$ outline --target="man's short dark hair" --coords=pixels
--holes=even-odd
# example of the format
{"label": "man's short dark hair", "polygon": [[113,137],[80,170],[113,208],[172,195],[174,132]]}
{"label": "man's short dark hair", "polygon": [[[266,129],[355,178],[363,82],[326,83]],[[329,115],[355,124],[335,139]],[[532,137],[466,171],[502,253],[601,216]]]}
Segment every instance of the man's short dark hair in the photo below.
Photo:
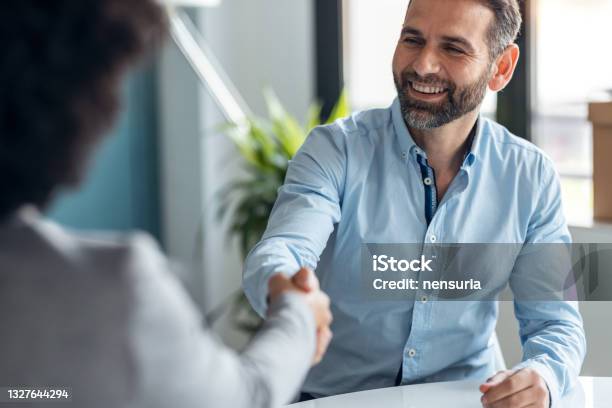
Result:
{"label": "man's short dark hair", "polygon": [[0,6],[0,47],[2,54],[0,65],[0,220],[25,203],[44,206],[58,187],[77,183],[80,179],[89,154],[103,132],[110,128],[119,110],[120,81],[127,68],[155,45],[160,43],[166,32],[166,19],[162,8],[151,0],[4,0]]}
{"label": "man's short dark hair", "polygon": [[511,44],[515,42],[519,34],[522,22],[522,18],[519,5],[518,0],[479,0],[490,9],[494,12],[495,18],[489,29],[488,37],[487,39],[489,44],[491,57],[495,58],[502,54],[505,49]]}

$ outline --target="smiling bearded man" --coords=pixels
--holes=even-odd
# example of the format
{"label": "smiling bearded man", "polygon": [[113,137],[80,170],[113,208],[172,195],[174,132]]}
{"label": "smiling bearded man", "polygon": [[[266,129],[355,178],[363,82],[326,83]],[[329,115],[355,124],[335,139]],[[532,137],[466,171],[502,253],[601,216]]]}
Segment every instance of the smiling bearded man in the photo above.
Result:
{"label": "smiling bearded man", "polygon": [[[517,0],[414,0],[409,4],[393,59],[393,74],[399,96],[388,109],[364,110],[334,124],[315,128],[290,164],[264,236],[247,257],[244,273],[244,288],[256,311],[265,314],[267,281],[278,271],[292,276],[303,267],[313,268],[332,301],[334,337],[324,360],[310,372],[303,389],[302,400],[393,385],[466,379],[481,380],[482,404],[488,407],[547,407],[558,402],[576,381],[585,353],[585,336],[577,304],[570,302],[532,302],[514,299],[524,353],[521,363],[510,370],[497,372],[493,341],[499,306],[493,301],[434,301],[423,290],[396,301],[370,301],[362,294],[361,252],[365,244],[505,243],[510,244],[569,243],[571,239],[562,210],[559,182],[552,163],[538,148],[478,113],[487,90],[499,93],[511,80],[519,58],[519,48],[515,43],[522,22]],[[494,264],[490,273],[515,287],[529,281],[513,269]]]}
{"label": "smiling bearded man", "polygon": [[[410,68],[399,76],[393,75],[399,101],[404,118],[409,128],[424,129],[438,128],[451,122],[478,108],[483,103],[491,76],[489,70],[484,71],[478,80],[461,88],[449,81],[441,79],[435,75],[421,77]],[[424,101],[411,95],[417,92],[426,95],[444,96],[444,100],[438,103]]]}

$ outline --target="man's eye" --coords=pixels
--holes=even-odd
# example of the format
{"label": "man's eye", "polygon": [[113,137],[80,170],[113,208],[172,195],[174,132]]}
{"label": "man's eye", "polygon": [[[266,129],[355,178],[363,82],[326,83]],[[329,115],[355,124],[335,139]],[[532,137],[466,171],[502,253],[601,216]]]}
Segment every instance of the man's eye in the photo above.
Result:
{"label": "man's eye", "polygon": [[452,53],[457,54],[462,54],[464,53],[463,50],[460,49],[455,47],[446,47],[446,50]]}
{"label": "man's eye", "polygon": [[421,41],[417,39],[413,38],[406,38],[405,37],[404,42],[411,45],[420,45],[421,43]]}

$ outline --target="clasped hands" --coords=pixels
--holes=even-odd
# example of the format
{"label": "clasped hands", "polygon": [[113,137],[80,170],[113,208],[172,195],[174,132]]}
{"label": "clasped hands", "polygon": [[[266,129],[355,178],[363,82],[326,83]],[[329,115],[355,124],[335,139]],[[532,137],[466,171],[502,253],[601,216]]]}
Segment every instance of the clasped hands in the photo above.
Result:
{"label": "clasped hands", "polygon": [[332,333],[329,326],[332,320],[332,315],[330,309],[330,300],[328,296],[320,290],[319,282],[315,274],[309,268],[303,268],[290,278],[280,272],[271,277],[268,283],[269,293],[269,299],[272,303],[280,294],[288,292],[296,292],[303,296],[305,300],[312,312],[316,323],[317,335],[316,350],[313,359],[313,365],[319,363],[326,351],[332,337]]}

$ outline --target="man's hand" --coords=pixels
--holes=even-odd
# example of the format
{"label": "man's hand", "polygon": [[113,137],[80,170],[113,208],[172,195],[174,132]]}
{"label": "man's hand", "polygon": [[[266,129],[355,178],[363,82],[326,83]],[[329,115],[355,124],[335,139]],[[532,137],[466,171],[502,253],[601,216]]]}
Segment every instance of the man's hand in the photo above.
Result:
{"label": "man's hand", "polygon": [[270,301],[274,301],[275,298],[286,291],[293,291],[302,294],[314,314],[317,331],[317,340],[316,351],[313,360],[313,365],[319,363],[328,347],[332,337],[332,333],[329,327],[332,320],[332,315],[329,307],[330,303],[329,297],[320,290],[318,279],[310,269],[303,268],[290,279],[280,273],[276,274],[270,278],[269,285],[269,291]]}
{"label": "man's hand", "polygon": [[542,377],[534,370],[530,368],[526,368],[516,371],[507,370],[498,372],[485,383],[480,386],[480,391],[484,394],[481,400],[484,407],[489,408],[521,408],[525,407],[534,408],[549,408],[550,401],[548,388]]}

